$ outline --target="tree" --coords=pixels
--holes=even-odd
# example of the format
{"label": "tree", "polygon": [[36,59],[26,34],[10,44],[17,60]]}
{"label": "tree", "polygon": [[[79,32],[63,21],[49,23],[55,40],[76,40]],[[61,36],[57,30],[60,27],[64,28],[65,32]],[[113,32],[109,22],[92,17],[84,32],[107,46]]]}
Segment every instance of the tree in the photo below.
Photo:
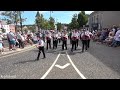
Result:
{"label": "tree", "polygon": [[35,27],[34,25],[30,26],[29,25],[28,30],[29,30],[34,33],[36,32]]}
{"label": "tree", "polygon": [[85,11],[81,11],[82,14],[85,15]]}
{"label": "tree", "polygon": [[18,12],[19,11],[3,11],[1,14],[1,15],[6,16],[6,17],[9,22],[9,23],[13,23],[15,26],[15,31],[17,31],[17,25],[19,21]]}
{"label": "tree", "polygon": [[22,23],[23,22],[27,19],[26,18],[22,18],[22,13],[25,11],[18,11],[19,16],[20,28],[21,26],[21,31],[23,34],[22,26],[23,28]]}
{"label": "tree", "polygon": [[79,26],[79,28],[83,27],[84,24],[85,26],[88,21],[88,16],[86,15],[84,11],[81,11],[78,15],[78,21],[77,19]]}
{"label": "tree", "polygon": [[57,30],[59,30],[59,32],[62,28],[62,24],[61,23],[57,23]]}
{"label": "tree", "polygon": [[[15,26],[15,32],[17,32],[17,26],[19,22],[22,26],[22,22],[26,20],[25,19],[21,17],[21,15],[22,11],[4,11],[0,14],[6,17],[5,18],[7,22],[7,24],[14,24]],[[21,28],[21,30],[22,30],[22,29]]]}
{"label": "tree", "polygon": [[77,15],[78,14],[74,14],[70,24],[69,25],[69,29],[77,29],[78,28]]}
{"label": "tree", "polygon": [[35,22],[38,28],[38,31],[41,27],[42,30],[44,27],[44,20],[43,15],[38,12],[40,11],[37,11]]}
{"label": "tree", "polygon": [[49,28],[51,28],[48,20],[44,20],[44,29],[49,30],[51,29]]}
{"label": "tree", "polygon": [[55,28],[55,24],[54,26],[55,21],[53,17],[48,18],[50,19],[49,22],[51,31],[52,30],[56,29]]}

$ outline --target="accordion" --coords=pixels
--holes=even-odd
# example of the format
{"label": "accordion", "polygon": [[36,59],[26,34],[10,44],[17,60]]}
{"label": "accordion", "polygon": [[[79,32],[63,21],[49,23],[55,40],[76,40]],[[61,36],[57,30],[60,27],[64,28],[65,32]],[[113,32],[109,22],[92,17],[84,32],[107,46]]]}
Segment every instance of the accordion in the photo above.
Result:
{"label": "accordion", "polygon": [[67,38],[65,37],[61,38],[64,40],[67,40]]}
{"label": "accordion", "polygon": [[72,40],[76,40],[78,38],[76,37],[72,37]]}
{"label": "accordion", "polygon": [[54,42],[56,39],[57,41],[57,37],[53,37]]}

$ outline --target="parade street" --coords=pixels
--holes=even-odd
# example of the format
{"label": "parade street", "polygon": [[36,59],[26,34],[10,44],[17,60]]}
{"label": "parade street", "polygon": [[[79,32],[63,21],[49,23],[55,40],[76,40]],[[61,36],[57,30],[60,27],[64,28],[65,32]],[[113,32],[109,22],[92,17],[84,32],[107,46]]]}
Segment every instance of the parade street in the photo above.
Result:
{"label": "parade street", "polygon": [[53,50],[54,49],[50,49],[46,50],[45,49],[46,57],[44,60],[41,52],[40,59],[41,60],[36,61],[35,59],[37,58],[38,50],[36,47],[34,47],[28,50],[16,53],[11,55],[1,56],[0,59],[0,79],[120,79],[120,54],[119,56],[120,51],[120,47],[115,48],[106,46],[101,44],[96,43],[91,41],[90,48],[86,51],[82,53],[81,50],[81,42],[79,42],[79,45],[76,51],[71,52],[71,46],[69,42],[69,40],[67,46],[68,46],[68,50],[61,51],[61,44],[58,44],[58,48]]}

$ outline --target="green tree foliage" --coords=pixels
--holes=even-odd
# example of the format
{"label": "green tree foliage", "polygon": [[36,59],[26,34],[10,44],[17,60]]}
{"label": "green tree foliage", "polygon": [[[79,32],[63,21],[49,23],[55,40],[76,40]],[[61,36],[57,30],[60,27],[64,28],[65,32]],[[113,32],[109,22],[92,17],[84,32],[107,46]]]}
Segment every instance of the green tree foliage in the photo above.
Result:
{"label": "green tree foliage", "polygon": [[38,30],[41,29],[45,28],[44,27],[44,21],[45,21],[42,14],[39,13],[39,11],[37,11],[35,22],[38,28]]}
{"label": "green tree foliage", "polygon": [[21,15],[23,11],[4,11],[0,14],[4,16],[5,16],[5,20],[7,21],[7,24],[14,24],[15,26],[15,31],[17,31],[17,26],[20,22],[20,25],[24,20],[25,22],[25,19],[21,17]]}
{"label": "green tree foliage", "polygon": [[69,29],[77,29],[79,24],[78,25],[77,18],[77,14],[74,14],[70,24],[69,25]]}
{"label": "green tree foliage", "polygon": [[84,24],[85,26],[88,21],[88,17],[85,13],[85,11],[81,11],[78,15],[78,21],[77,19],[79,26],[79,28],[83,27]]}
{"label": "green tree foliage", "polygon": [[56,29],[55,28],[55,24],[54,26],[55,21],[54,18],[50,17],[49,20],[50,18],[49,22],[51,31],[52,30]]}
{"label": "green tree foliage", "polygon": [[62,24],[61,23],[57,23],[57,30],[61,31],[62,27]]}

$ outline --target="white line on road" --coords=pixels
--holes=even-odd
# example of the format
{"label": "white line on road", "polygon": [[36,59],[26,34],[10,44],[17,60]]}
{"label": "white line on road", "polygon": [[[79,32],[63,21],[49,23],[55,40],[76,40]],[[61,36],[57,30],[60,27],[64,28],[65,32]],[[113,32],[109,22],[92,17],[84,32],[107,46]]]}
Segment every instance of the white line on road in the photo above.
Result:
{"label": "white line on road", "polygon": [[50,72],[56,63],[60,55],[60,52],[57,57],[51,66],[48,70],[41,78],[41,79],[45,79],[45,78]]}
{"label": "white line on road", "polygon": [[57,64],[58,65],[54,65],[57,67],[61,69],[64,69],[70,65],[70,63],[68,63],[62,66]]}
{"label": "white line on road", "polygon": [[66,53],[68,58],[70,62],[79,75],[83,78],[81,79],[86,79],[84,75],[80,72],[72,61],[70,57],[66,51]]}

